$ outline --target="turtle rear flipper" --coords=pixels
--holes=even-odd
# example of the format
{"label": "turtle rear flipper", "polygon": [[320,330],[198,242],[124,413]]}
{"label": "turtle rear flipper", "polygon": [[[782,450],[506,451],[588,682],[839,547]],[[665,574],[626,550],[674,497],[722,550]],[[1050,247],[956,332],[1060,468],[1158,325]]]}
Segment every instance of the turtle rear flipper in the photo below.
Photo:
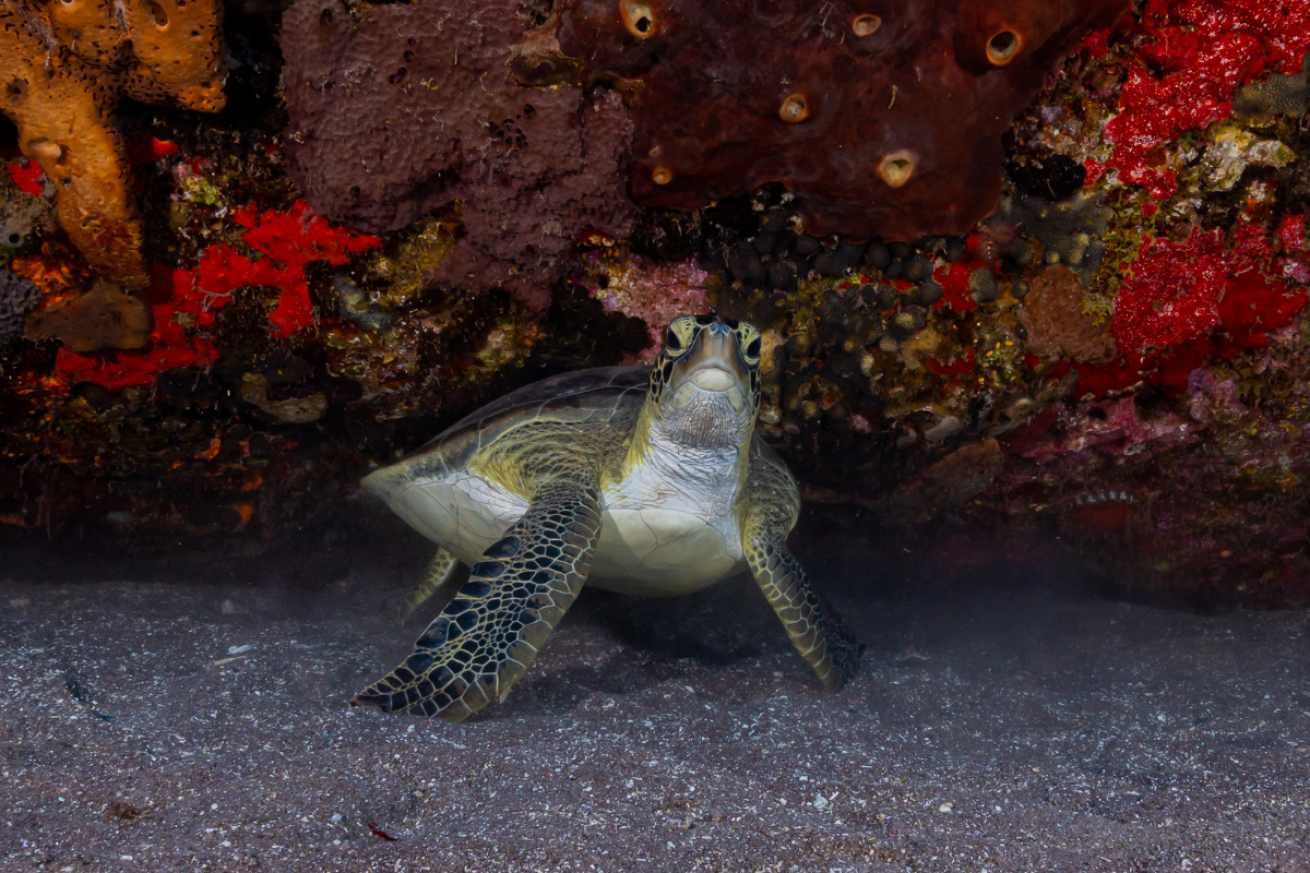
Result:
{"label": "turtle rear flipper", "polygon": [[439,547],[429,564],[422,580],[406,605],[397,611],[398,624],[404,625],[418,608],[430,600],[455,577],[460,565],[459,561],[445,548]]}
{"label": "turtle rear flipper", "polygon": [[598,488],[592,483],[560,476],[539,486],[526,513],[486,552],[454,599],[428,627],[405,662],[353,698],[351,705],[376,705],[388,712],[413,711],[459,721],[501,696],[522,676],[582,587],[593,558],[601,522]]}

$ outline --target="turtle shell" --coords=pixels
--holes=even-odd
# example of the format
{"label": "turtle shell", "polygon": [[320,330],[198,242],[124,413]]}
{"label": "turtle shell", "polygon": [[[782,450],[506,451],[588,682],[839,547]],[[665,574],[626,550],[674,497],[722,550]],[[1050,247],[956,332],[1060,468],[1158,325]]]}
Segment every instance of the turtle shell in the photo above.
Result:
{"label": "turtle shell", "polygon": [[565,373],[535,382],[502,396],[462,419],[420,448],[392,466],[376,471],[364,480],[364,485],[375,490],[391,490],[415,481],[441,477],[466,467],[472,458],[510,429],[525,422],[545,418],[564,421],[604,420],[633,414],[644,401],[648,390],[650,369],[647,365],[595,368]]}

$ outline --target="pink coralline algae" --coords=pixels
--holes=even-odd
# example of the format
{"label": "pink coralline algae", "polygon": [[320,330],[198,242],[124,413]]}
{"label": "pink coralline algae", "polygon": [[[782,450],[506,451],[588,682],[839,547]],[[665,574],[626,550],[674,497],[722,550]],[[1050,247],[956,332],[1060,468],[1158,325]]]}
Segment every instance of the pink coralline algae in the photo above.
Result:
{"label": "pink coralline algae", "polygon": [[1171,413],[1156,414],[1144,420],[1134,398],[1130,396],[1082,407],[1070,406],[1058,408],[1058,421],[1042,439],[1025,444],[1016,439],[1007,448],[1011,453],[1044,465],[1092,451],[1108,456],[1136,454],[1148,446],[1154,451],[1168,451],[1196,442],[1195,427],[1182,416]]}
{"label": "pink coralline algae", "polygon": [[644,362],[651,362],[662,346],[662,334],[665,326],[681,314],[705,312],[707,292],[714,282],[714,277],[689,261],[674,263],[649,263],[639,257],[631,255],[602,262],[599,255],[593,253],[587,260],[589,276],[584,283],[590,295],[601,302],[605,309],[641,318],[647,326],[651,344],[637,357]]}
{"label": "pink coralline algae", "polygon": [[1097,177],[1108,168],[1117,169],[1120,181],[1143,185],[1157,199],[1170,198],[1177,188],[1174,170],[1161,166],[1156,150],[1189,129],[1202,128],[1232,115],[1232,97],[1239,86],[1272,69],[1289,74],[1297,72],[1310,43],[1310,0],[1148,0],[1136,31],[1137,47],[1121,96],[1118,115],[1106,124],[1103,137],[1115,146],[1107,165],[1089,162],[1089,180]]}
{"label": "pink coralline algae", "polygon": [[1039,90],[1046,76],[1092,28],[1111,26],[1127,5],[1123,0],[943,0],[911,4],[872,0],[746,2],[742,0],[568,0],[559,5],[558,39],[561,58],[544,62],[534,71],[545,80],[571,63],[580,64],[587,82],[607,82],[628,96],[637,128],[628,183],[635,199],[661,208],[698,209],[717,199],[778,181],[796,195],[796,205],[810,234],[842,233],[856,239],[912,240],[926,234],[963,234],[994,208],[1001,187],[1002,133]]}
{"label": "pink coralline algae", "polygon": [[[1057,508],[1063,530],[1072,516],[1087,513],[1084,497],[1126,490],[1129,498],[1119,511],[1126,528],[1100,531],[1110,547],[1099,555],[1134,585],[1183,590],[1228,603],[1268,606],[1304,605],[1310,593],[1305,552],[1308,519],[1304,510],[1304,486],[1310,455],[1310,428],[1306,424],[1305,347],[1297,329],[1289,327],[1270,332],[1267,346],[1235,366],[1194,367],[1184,380],[1186,395],[1175,399],[1139,395],[1052,407],[1028,425],[1001,437],[1010,461],[994,492],[974,509],[979,519],[1003,513],[1032,516],[1035,505]],[[1106,514],[1114,509],[1097,503],[1091,511]]]}
{"label": "pink coralline algae", "polygon": [[426,0],[408,5],[378,5],[358,21],[339,0],[299,0],[284,16],[281,43],[290,123],[287,151],[289,173],[316,210],[337,221],[377,232],[398,230],[425,213],[459,202],[465,229],[450,256],[424,281],[476,290],[502,286],[537,308],[549,302],[549,286],[566,268],[566,257],[576,238],[590,231],[617,238],[629,234],[634,210],[623,191],[621,170],[633,132],[618,96],[608,91],[587,95],[577,87],[522,88],[510,68],[524,26],[517,0],[493,0],[473,8]]}

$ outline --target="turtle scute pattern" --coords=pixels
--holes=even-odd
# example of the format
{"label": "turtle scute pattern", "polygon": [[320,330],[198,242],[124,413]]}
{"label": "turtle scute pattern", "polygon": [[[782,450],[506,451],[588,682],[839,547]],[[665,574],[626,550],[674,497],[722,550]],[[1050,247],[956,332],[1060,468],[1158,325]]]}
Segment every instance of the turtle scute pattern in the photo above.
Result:
{"label": "turtle scute pattern", "polygon": [[790,475],[780,463],[757,454],[752,463],[746,498],[743,544],[746,560],[757,583],[782,622],[798,653],[813,668],[826,692],[838,691],[856,675],[864,648],[844,625],[839,615],[812,587],[803,568],[786,547],[786,536],[794,524],[799,507],[799,495]]}
{"label": "turtle scute pattern", "polygon": [[414,652],[403,664],[351,700],[354,705],[376,705],[388,712],[413,711],[459,721],[508,691],[528,667],[580,591],[593,557],[601,522],[600,493],[592,475],[580,469],[557,475],[536,489],[528,512],[484,553],[484,560],[473,566],[469,580],[417,641]]}

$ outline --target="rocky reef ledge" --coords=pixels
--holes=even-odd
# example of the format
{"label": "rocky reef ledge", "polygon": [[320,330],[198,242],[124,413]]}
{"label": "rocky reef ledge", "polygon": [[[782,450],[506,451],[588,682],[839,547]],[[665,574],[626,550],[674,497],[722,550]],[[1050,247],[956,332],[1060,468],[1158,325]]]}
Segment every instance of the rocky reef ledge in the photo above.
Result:
{"label": "rocky reef ledge", "polygon": [[1292,606],[1310,601],[1310,417],[1307,216],[1310,212],[1310,0],[1117,0],[774,3],[608,0],[369,3],[362,2],[36,2],[0,5],[0,550],[46,544],[145,557],[211,548],[256,558],[298,537],[339,537],[359,478],[506,390],[567,369],[647,360],[672,315],[710,310],[756,323],[764,337],[763,431],[799,474],[808,500],[854,536],[870,525],[901,527],[909,539],[944,526],[1001,539],[1053,534],[1137,591],[1180,591],[1226,605]]}

